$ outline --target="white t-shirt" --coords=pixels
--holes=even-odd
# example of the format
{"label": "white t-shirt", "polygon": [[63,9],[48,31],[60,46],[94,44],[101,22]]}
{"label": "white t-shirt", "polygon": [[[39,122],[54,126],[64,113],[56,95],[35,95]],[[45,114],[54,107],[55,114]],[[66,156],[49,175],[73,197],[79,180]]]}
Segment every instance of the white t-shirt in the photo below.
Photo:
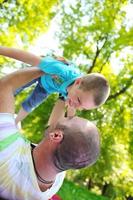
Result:
{"label": "white t-shirt", "polygon": [[0,197],[3,197],[10,200],[47,200],[53,196],[58,191],[62,184],[65,176],[65,172],[62,172],[57,175],[54,183],[50,189],[48,189],[44,192],[41,191],[39,187],[34,169],[31,153],[31,149],[30,142],[21,135],[16,127],[14,117],[12,114],[6,113],[1,113],[0,116]]}

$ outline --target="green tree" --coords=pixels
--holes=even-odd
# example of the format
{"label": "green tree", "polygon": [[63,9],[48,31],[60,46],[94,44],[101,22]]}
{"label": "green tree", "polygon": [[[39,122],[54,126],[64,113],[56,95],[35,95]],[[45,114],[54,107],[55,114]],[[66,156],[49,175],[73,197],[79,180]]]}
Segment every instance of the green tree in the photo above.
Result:
{"label": "green tree", "polygon": [[27,1],[25,0],[8,0],[10,1],[5,0],[1,0],[0,3],[0,40],[2,45],[16,45],[14,46],[19,45],[19,41],[20,42],[25,45],[29,42],[33,41],[35,39],[39,36],[40,33],[44,33],[48,28],[51,20],[55,14],[57,7],[54,6],[57,5],[57,0],[40,0],[36,1],[32,0]]}
{"label": "green tree", "polygon": [[[99,72],[105,75],[110,82],[111,92],[109,99],[104,105],[97,109],[92,111],[81,111],[77,113],[78,115],[91,120],[95,122],[100,131],[101,139],[101,154],[99,160],[94,166],[78,171],[72,171],[68,173],[67,177],[95,192],[106,196],[113,200],[124,200],[130,196],[133,196],[133,122],[133,94],[133,61],[132,57],[133,43],[132,37],[133,33],[133,27],[128,25],[126,15],[125,7],[127,4],[127,0],[111,0],[113,1],[105,0],[101,1],[95,0],[78,0],[70,2],[71,1],[63,0],[60,18],[61,20],[58,32],[58,37],[60,40],[60,46],[63,50],[64,56],[75,61],[83,71],[88,73],[95,72]],[[31,5],[35,8],[32,0],[27,2],[23,6],[24,1],[0,1],[1,16],[0,20],[1,24],[0,35],[1,43],[4,45],[14,45],[15,43],[16,33],[18,33],[24,47],[26,46],[42,31],[43,24],[43,14],[40,15],[40,11],[45,12],[45,8],[39,7],[40,4],[37,2],[38,8],[37,10],[31,9]],[[57,95],[53,95],[45,102],[33,112],[23,121],[22,126],[25,131],[28,138],[34,142],[39,142],[43,135],[43,130],[46,126],[53,105],[57,98]],[[112,66],[112,56],[114,55],[118,57],[122,66],[118,74],[114,73]],[[28,90],[17,97],[16,111],[17,111],[21,101],[26,97],[29,92]],[[8,62],[9,60],[0,61],[1,68],[3,62],[5,67],[7,64],[11,67],[15,63]],[[17,15],[17,11],[19,13],[20,6],[14,11],[15,7],[17,3],[24,8],[24,12]],[[11,22],[8,13],[16,13],[16,18],[10,17],[14,20],[13,25],[10,25]],[[34,10],[34,15],[38,18],[27,18],[31,10]],[[49,9],[48,22],[52,18],[55,12],[54,12]],[[121,59],[121,52],[126,52],[127,49],[130,52],[125,54]],[[51,1],[51,9],[55,2]],[[42,20],[39,21],[38,16],[42,16]],[[22,27],[23,21],[27,26]],[[25,18],[20,16],[24,13]],[[17,30],[14,35],[13,30]],[[36,31],[34,27],[38,27]],[[36,14],[39,9],[39,14]],[[45,2],[40,0],[39,2]]]}
{"label": "green tree", "polygon": [[[7,46],[17,47],[21,49],[28,48],[40,35],[45,33],[48,29],[51,21],[55,15],[57,10],[58,10],[58,0],[40,0],[36,1],[32,0],[25,1],[27,0],[0,0],[0,45]],[[0,57],[0,75],[3,75],[5,71],[9,67],[13,69],[14,68],[21,67],[20,64],[6,58]],[[9,63],[10,60],[10,65]]]}
{"label": "green tree", "polygon": [[[133,111],[132,107],[133,103],[133,98],[132,94],[133,90],[133,65],[132,52],[127,54],[121,59],[121,52],[131,51],[133,46],[133,40],[131,40],[133,33],[133,26],[127,24],[126,12],[125,8],[129,2],[125,1],[108,1],[110,0],[99,1],[95,0],[91,1],[87,0],[83,1],[79,0],[71,2],[65,1],[63,2],[62,7],[60,27],[60,31],[58,31],[58,36],[60,39],[60,46],[63,50],[65,57],[72,59],[79,64],[82,70],[88,73],[95,72],[99,72],[105,75],[110,82],[111,90],[110,96],[106,104],[94,111],[84,111],[77,113],[81,116],[91,120],[94,120],[99,128],[101,135],[101,155],[99,160],[95,165],[90,168],[84,169],[81,171],[71,172],[67,175],[80,184],[86,184],[87,187],[93,191],[97,191],[104,195],[116,200],[125,199],[129,196],[133,196],[133,148]],[[119,58],[122,65],[121,69],[118,74],[115,74],[111,65],[111,59],[113,55]]]}

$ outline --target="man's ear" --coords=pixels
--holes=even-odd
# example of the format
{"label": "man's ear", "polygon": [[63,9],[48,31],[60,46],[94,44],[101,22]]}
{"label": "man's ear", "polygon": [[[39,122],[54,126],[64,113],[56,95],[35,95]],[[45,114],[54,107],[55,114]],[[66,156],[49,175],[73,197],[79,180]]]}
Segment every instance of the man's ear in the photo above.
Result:
{"label": "man's ear", "polygon": [[63,139],[63,132],[62,131],[58,129],[59,130],[55,130],[50,133],[49,134],[50,140],[56,143],[60,143]]}
{"label": "man's ear", "polygon": [[79,78],[75,80],[75,85],[80,85],[81,81],[81,78]]}

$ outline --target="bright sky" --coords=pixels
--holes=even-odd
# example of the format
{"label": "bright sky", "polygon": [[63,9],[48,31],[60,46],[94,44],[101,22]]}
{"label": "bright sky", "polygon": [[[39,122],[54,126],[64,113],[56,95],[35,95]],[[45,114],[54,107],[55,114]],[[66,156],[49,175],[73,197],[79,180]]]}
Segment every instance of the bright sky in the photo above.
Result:
{"label": "bright sky", "polygon": [[55,51],[57,55],[62,55],[62,51],[59,49],[58,44],[59,46],[59,42],[58,40],[55,36],[55,32],[58,31],[59,28],[57,24],[59,15],[57,15],[52,21],[49,29],[48,32],[39,37],[36,42],[35,45],[30,47],[29,50],[30,50],[35,53],[39,55],[41,55],[49,53],[52,51]]}

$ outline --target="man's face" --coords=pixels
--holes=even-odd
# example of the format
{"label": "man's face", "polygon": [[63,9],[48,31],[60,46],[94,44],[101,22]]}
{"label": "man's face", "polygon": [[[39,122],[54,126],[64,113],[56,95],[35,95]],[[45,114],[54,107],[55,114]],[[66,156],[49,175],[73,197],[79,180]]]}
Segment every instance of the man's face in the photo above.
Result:
{"label": "man's face", "polygon": [[80,84],[80,82],[76,82],[75,80],[75,82],[70,88],[69,90],[68,88],[68,97],[66,101],[66,105],[68,105],[75,108],[76,109],[80,109],[80,110],[84,109],[87,110],[91,109],[96,108],[96,106],[93,99],[93,94],[90,90],[90,92],[83,91],[83,90],[79,88]]}

